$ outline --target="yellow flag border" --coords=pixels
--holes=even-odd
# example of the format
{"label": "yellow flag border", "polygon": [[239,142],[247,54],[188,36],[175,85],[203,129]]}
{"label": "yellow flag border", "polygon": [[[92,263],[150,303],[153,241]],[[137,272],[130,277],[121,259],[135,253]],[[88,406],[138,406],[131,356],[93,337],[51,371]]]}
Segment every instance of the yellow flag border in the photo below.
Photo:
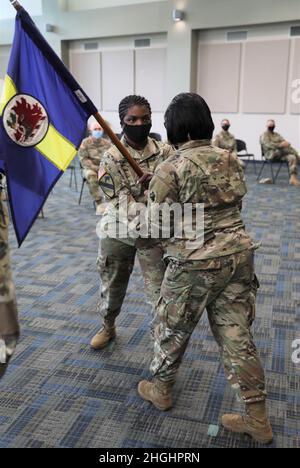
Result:
{"label": "yellow flag border", "polygon": [[[77,150],[74,144],[72,143],[65,137],[51,124],[50,124],[47,132],[43,140],[35,146],[35,149],[60,170],[64,172],[76,155]],[[0,101],[0,116],[2,116],[5,107],[10,100],[18,93],[16,85],[9,75],[5,75],[4,87]]]}

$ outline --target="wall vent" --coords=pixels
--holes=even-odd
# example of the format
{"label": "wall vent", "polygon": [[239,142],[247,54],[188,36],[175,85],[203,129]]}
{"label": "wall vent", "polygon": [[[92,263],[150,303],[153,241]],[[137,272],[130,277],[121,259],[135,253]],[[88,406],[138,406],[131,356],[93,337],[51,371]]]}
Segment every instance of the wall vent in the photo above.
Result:
{"label": "wall vent", "polygon": [[98,42],[86,42],[88,43],[84,43],[84,50],[97,50],[98,48]]}
{"label": "wall vent", "polygon": [[300,36],[300,26],[293,26],[292,28],[291,26],[290,33],[290,34],[292,37],[296,36]]}
{"label": "wall vent", "polygon": [[246,41],[248,37],[248,31],[235,31],[233,32],[228,32],[227,35],[227,41],[229,42],[242,41]]}
{"label": "wall vent", "polygon": [[137,39],[134,41],[134,45],[136,48],[145,47],[150,47],[151,45],[151,40],[146,38],[147,39]]}

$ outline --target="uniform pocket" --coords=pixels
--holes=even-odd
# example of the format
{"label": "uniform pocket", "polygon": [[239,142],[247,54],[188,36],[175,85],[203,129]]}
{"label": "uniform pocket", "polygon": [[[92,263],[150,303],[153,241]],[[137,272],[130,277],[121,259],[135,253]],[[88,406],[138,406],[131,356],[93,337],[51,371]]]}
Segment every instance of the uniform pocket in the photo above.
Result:
{"label": "uniform pocket", "polygon": [[178,330],[186,332],[191,328],[192,324],[188,312],[188,296],[186,296],[186,301],[182,295],[178,301],[174,302],[174,300],[168,299],[164,297],[160,297],[156,307],[155,317],[152,324],[152,328],[154,331],[154,335],[161,334],[161,330],[166,330],[178,331]]}
{"label": "uniform pocket", "polygon": [[222,267],[222,261],[219,257],[215,259],[209,259],[207,260],[187,262],[184,266],[184,268],[188,271],[217,271],[221,269]]}
{"label": "uniform pocket", "polygon": [[171,261],[169,263],[161,289],[161,297],[159,300],[157,308],[156,320],[163,322],[166,327],[173,330],[177,329],[186,328],[188,306],[192,288],[192,284],[189,272],[185,270],[179,265]]}

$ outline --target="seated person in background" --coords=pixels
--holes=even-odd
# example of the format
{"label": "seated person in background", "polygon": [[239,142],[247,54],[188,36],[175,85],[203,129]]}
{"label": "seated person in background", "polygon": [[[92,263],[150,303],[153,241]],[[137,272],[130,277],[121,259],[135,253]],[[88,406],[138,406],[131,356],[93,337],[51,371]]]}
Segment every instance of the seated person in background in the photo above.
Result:
{"label": "seated person in background", "polygon": [[104,133],[101,127],[98,123],[94,123],[90,126],[91,136],[84,139],[79,150],[79,156],[84,175],[87,181],[91,195],[96,204],[96,214],[99,215],[103,214],[104,210],[104,206],[102,203],[98,181],[98,172],[101,159],[103,155],[111,146],[111,142],[103,137]]}
{"label": "seated person in background", "polygon": [[236,140],[234,136],[230,133],[229,134],[229,129],[231,125],[229,120],[228,119],[224,119],[221,123],[222,131],[217,135],[215,137],[213,141],[213,145],[219,148],[227,150],[231,152],[233,152],[237,153],[237,149]]}
{"label": "seated person in background", "polygon": [[268,120],[267,125],[267,130],[260,138],[260,142],[264,155],[267,160],[276,161],[281,161],[285,160],[289,163],[290,179],[290,185],[300,185],[300,182],[297,178],[297,166],[300,160],[299,155],[295,149],[291,147],[291,144],[284,139],[280,134],[275,132],[276,124],[274,120]]}

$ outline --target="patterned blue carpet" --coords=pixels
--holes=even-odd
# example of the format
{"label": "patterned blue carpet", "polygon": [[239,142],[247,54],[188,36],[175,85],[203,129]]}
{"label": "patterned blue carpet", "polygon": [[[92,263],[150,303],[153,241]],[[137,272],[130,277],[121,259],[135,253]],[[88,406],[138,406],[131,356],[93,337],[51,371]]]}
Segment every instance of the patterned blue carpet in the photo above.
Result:
{"label": "patterned blue carpet", "polygon": [[[19,305],[22,336],[16,353],[6,375],[0,383],[0,447],[8,447],[189,448],[212,447],[257,447],[248,437],[231,434],[219,427],[220,416],[225,412],[240,411],[240,405],[227,385],[219,362],[217,347],[210,332],[206,318],[198,325],[187,351],[174,392],[175,407],[169,413],[162,413],[138,397],[136,389],[140,379],[148,376],[148,367],[151,351],[149,332],[150,313],[144,297],[142,280],[138,266],[134,271],[123,310],[118,322],[118,339],[102,352],[93,352],[89,346],[89,341],[99,326],[96,308],[98,297],[98,276],[95,264],[98,244],[95,229],[96,219],[87,188],[81,207],[77,205],[78,193],[68,187],[70,173],[55,188],[45,208],[45,219],[38,220],[23,247],[17,251],[12,231],[13,265]],[[270,414],[275,434],[275,441],[271,447],[300,447],[300,366],[292,363],[292,343],[300,334],[300,189],[287,186],[287,176],[284,171],[276,186],[258,185],[250,167],[248,178],[249,192],[244,207],[244,217],[253,236],[263,244],[256,257],[257,270],[261,285],[258,301],[257,318],[254,329],[256,340],[267,374]]]}

